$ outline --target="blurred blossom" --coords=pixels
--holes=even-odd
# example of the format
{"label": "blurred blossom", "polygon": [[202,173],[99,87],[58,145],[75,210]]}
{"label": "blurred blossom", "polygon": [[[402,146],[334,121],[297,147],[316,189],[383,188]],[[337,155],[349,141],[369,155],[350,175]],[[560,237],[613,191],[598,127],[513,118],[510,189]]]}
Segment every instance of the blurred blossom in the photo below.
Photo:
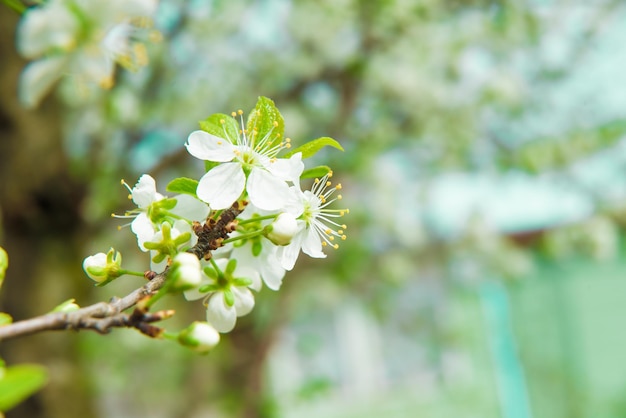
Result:
{"label": "blurred blossom", "polygon": [[86,92],[89,84],[97,84],[106,89],[110,88],[114,82],[115,63],[134,71],[147,64],[148,58],[146,49],[143,41],[150,39],[157,40],[161,37],[158,32],[148,29],[151,25],[150,17],[157,9],[157,0],[70,1],[66,0],[51,0],[41,6],[30,8],[25,12],[18,28],[17,39],[17,48],[24,57],[35,60],[26,67],[21,76],[19,86],[20,99],[24,105],[31,108],[36,107],[57,81],[64,75],[69,75]]}

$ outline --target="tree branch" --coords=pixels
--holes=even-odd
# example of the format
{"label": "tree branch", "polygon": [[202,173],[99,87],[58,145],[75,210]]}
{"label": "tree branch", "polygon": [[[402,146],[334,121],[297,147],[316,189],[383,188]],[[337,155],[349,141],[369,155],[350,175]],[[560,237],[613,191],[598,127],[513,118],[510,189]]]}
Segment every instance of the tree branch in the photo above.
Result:
{"label": "tree branch", "polygon": [[0,328],[0,341],[17,337],[29,335],[48,330],[89,329],[102,333],[108,333],[113,327],[133,327],[152,337],[158,336],[160,329],[149,324],[172,316],[173,311],[163,311],[150,314],[137,308],[132,314],[126,314],[122,311],[134,306],[142,299],[153,294],[163,286],[166,278],[165,272],[156,275],[152,280],[122,298],[114,298],[108,302],[101,302],[70,312],[53,312],[25,320],[15,322]]}
{"label": "tree branch", "polygon": [[[158,337],[163,330],[150,324],[167,318],[173,315],[174,311],[168,310],[150,313],[143,309],[137,308],[130,314],[122,313],[127,309],[136,305],[142,299],[152,295],[165,284],[167,268],[164,272],[157,274],[153,273],[149,282],[122,298],[114,298],[108,302],[101,302],[70,312],[53,312],[25,320],[19,321],[0,327],[0,341],[33,334],[47,330],[90,329],[105,335],[114,327],[132,327],[151,337]],[[231,207],[223,211],[217,219],[208,219],[204,225],[197,224],[194,228],[198,240],[195,246],[187,251],[200,258],[210,259],[211,251],[221,247],[222,243],[236,227],[235,220],[245,207],[246,203],[235,202]]]}

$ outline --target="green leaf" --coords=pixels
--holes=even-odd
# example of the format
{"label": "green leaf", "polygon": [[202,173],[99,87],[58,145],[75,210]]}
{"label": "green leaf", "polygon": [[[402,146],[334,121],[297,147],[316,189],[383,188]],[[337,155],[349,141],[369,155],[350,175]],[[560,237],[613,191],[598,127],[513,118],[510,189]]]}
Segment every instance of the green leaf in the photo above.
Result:
{"label": "green leaf", "polygon": [[6,369],[0,381],[0,411],[6,411],[24,400],[40,389],[46,382],[48,378],[46,369],[37,365],[18,365]]}
{"label": "green leaf", "polygon": [[320,178],[332,171],[331,170],[330,167],[326,166],[318,166],[303,171],[303,172],[300,177],[303,178]]}
{"label": "green leaf", "polygon": [[1,247],[0,248],[0,286],[1,286],[5,276],[9,263],[8,255],[5,250]]}
{"label": "green leaf", "polygon": [[12,323],[13,319],[9,314],[2,312],[0,312],[0,327],[3,326],[8,325]]}
{"label": "green leaf", "polygon": [[194,179],[184,177],[180,177],[172,180],[166,187],[166,191],[174,193],[185,194],[196,196],[196,190],[199,182]]}
{"label": "green leaf", "polygon": [[232,116],[221,113],[210,115],[207,119],[199,122],[199,125],[202,130],[220,138],[229,140],[231,143],[236,144],[240,129],[238,123]]}
{"label": "green leaf", "polygon": [[281,157],[284,158],[288,158],[298,152],[302,152],[302,158],[308,158],[314,155],[321,149],[326,146],[330,146],[340,150],[344,151],[341,145],[335,140],[329,137],[322,137],[304,144],[292,150],[288,153]]}
{"label": "green leaf", "polygon": [[63,302],[54,308],[51,312],[71,312],[75,311],[79,309],[79,306],[75,303],[75,299],[71,298]]}
{"label": "green leaf", "polygon": [[269,142],[270,144],[273,140],[276,146],[283,140],[284,130],[284,120],[282,116],[272,100],[266,97],[260,96],[255,107],[249,115],[246,128],[247,134],[253,145],[256,144],[267,135],[271,135]]}

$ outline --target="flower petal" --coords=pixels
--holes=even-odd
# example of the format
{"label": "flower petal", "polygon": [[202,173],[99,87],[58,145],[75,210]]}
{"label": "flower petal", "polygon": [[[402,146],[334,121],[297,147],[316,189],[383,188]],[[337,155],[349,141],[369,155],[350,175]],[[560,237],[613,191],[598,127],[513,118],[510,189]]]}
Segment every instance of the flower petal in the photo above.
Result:
{"label": "flower petal", "polygon": [[302,153],[298,152],[288,159],[283,158],[271,159],[264,165],[267,170],[275,176],[285,181],[290,181],[295,184],[299,184],[299,180],[304,168],[304,164],[302,161]]}
{"label": "flower petal", "polygon": [[302,245],[302,251],[311,257],[316,258],[325,258],[326,254],[322,250],[322,243],[321,238],[318,232],[312,227],[314,226],[310,226],[305,230],[304,239]]}
{"label": "flower petal", "polygon": [[185,194],[181,194],[175,197],[177,204],[171,211],[173,213],[185,219],[192,221],[205,221],[210,210],[206,203],[202,202],[190,195]]}
{"label": "flower petal", "polygon": [[246,180],[242,167],[240,163],[225,163],[213,168],[200,179],[197,189],[197,196],[203,201],[209,204],[212,209],[216,210],[228,208],[238,199],[244,189]]}
{"label": "flower petal", "polygon": [[156,191],[156,181],[149,175],[144,173],[140,178],[132,190],[132,200],[138,207],[144,209],[154,202],[163,199],[163,196]]}
{"label": "flower petal", "polygon": [[233,293],[235,298],[235,302],[234,306],[238,317],[243,316],[251,312],[255,304],[254,296],[248,287],[238,287],[234,286],[230,288]]}
{"label": "flower petal", "polygon": [[148,251],[144,246],[144,242],[152,240],[155,234],[155,229],[152,223],[149,219],[146,213],[140,213],[131,223],[131,231],[137,236],[138,246],[142,251],[146,252]]}
{"label": "flower petal", "polygon": [[52,0],[40,7],[34,7],[26,10],[17,29],[17,49],[25,58],[35,58],[53,50],[67,50],[72,47],[76,40],[79,30],[79,21],[64,2]]}
{"label": "flower petal", "polygon": [[264,169],[256,167],[254,167],[249,175],[246,188],[251,202],[260,209],[267,210],[276,210],[281,209],[290,197],[290,193],[289,188],[284,181],[276,177]]}
{"label": "flower petal", "polygon": [[237,315],[235,306],[230,307],[225,303],[223,292],[217,292],[210,296],[208,301],[206,315],[207,321],[215,327],[218,332],[225,333],[231,331],[235,326]]}
{"label": "flower petal", "polygon": [[202,276],[202,280],[199,286],[195,288],[188,290],[184,291],[183,294],[186,300],[197,300],[203,298],[207,296],[207,292],[200,292],[198,289],[203,286],[212,283],[212,281],[207,278],[203,272]]}
{"label": "flower petal", "polygon": [[21,75],[19,81],[19,97],[22,104],[28,108],[35,108],[56,82],[61,78],[67,60],[63,57],[51,57],[32,62],[26,66]]}
{"label": "flower petal", "polygon": [[303,229],[295,235],[292,239],[291,243],[286,246],[279,247],[277,251],[277,255],[280,261],[283,268],[289,271],[292,270],[299,255],[305,235],[306,231]]}
{"label": "flower petal", "polygon": [[236,157],[235,153],[236,147],[228,141],[200,130],[196,130],[190,134],[185,145],[189,153],[198,159],[217,162],[227,162],[231,161]]}

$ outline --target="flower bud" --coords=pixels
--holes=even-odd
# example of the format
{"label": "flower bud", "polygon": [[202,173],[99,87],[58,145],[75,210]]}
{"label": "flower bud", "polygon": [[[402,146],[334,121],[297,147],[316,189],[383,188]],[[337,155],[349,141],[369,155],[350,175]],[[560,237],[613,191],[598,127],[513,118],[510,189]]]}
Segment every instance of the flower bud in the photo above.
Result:
{"label": "flower bud", "polygon": [[179,333],[178,340],[181,345],[188,347],[199,353],[207,353],[218,344],[220,340],[220,336],[213,326],[206,322],[195,321],[188,327]]}
{"label": "flower bud", "polygon": [[298,231],[298,226],[296,218],[292,214],[284,212],[278,215],[272,224],[268,227],[268,231],[266,237],[273,243],[280,246],[288,245],[293,237]]}
{"label": "flower bud", "polygon": [[101,252],[85,258],[83,264],[83,268],[88,277],[95,281],[100,285],[108,283],[121,275],[121,266],[122,258],[120,253],[111,248],[107,254]]}
{"label": "flower bud", "polygon": [[173,259],[171,267],[168,274],[173,281],[172,284],[174,290],[181,291],[189,290],[197,287],[200,285],[202,277],[200,261],[195,255],[185,252],[180,252]]}

